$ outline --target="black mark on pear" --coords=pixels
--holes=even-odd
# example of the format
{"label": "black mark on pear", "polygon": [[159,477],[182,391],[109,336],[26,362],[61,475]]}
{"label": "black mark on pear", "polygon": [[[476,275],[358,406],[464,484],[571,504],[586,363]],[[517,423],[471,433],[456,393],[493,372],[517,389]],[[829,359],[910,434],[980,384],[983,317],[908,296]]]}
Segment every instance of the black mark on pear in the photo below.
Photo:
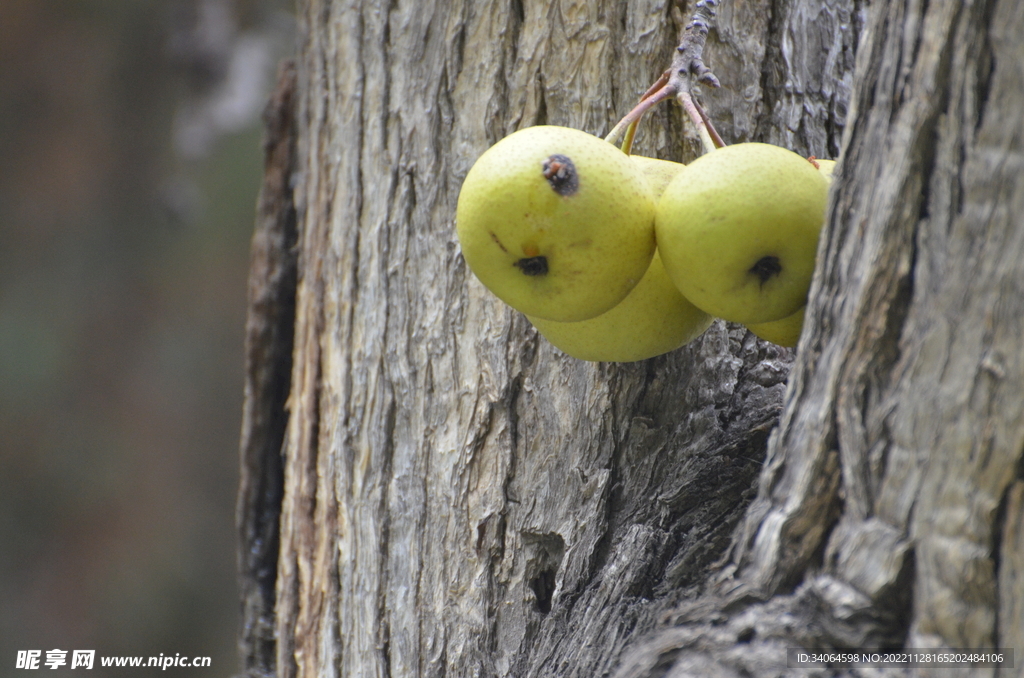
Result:
{"label": "black mark on pear", "polygon": [[563,155],[557,154],[549,157],[542,164],[543,175],[553,190],[561,196],[570,196],[577,192],[579,185],[579,177],[574,164],[571,159]]}
{"label": "black mark on pear", "polygon": [[778,275],[782,272],[782,267],[778,257],[772,256],[765,256],[758,260],[748,271],[758,277],[762,286],[772,278]]}
{"label": "black mark on pear", "polygon": [[542,256],[537,256],[533,257],[523,258],[515,262],[513,265],[519,268],[525,275],[532,276],[540,276],[548,273],[548,263],[546,257]]}

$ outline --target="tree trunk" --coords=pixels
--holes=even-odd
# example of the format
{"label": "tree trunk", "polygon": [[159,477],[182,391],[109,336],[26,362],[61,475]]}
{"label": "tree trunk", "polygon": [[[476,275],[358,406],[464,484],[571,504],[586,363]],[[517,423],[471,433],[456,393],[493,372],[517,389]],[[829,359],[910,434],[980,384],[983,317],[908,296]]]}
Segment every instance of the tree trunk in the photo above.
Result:
{"label": "tree trunk", "polygon": [[[815,675],[806,668],[787,669],[787,647],[1024,647],[1024,226],[1024,122],[1024,10],[1018,0],[943,2],[832,0],[723,0],[705,55],[724,88],[699,94],[726,141],[766,140],[818,158],[841,156],[800,346],[794,354],[718,321],[702,338],[671,354],[634,364],[587,364],[562,355],[478,283],[461,259],[453,222],[460,182],[482,150],[516,129],[547,122],[603,135],[669,63],[679,29],[667,4],[656,0],[396,2],[308,0],[299,7],[301,40],[295,89],[297,266],[290,267],[287,219],[262,219],[254,255],[240,522],[245,615],[243,654],[250,676],[556,676]],[[633,151],[676,160],[692,160],[698,143],[676,106],[662,106],[644,124]],[[262,204],[290,209],[289,182],[268,182]]]}

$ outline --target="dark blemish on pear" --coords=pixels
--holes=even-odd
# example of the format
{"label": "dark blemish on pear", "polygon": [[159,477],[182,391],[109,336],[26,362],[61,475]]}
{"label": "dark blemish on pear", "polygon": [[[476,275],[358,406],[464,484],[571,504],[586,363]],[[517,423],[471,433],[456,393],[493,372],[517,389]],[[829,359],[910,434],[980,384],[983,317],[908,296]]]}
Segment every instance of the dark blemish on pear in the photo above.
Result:
{"label": "dark blemish on pear", "polygon": [[542,164],[543,175],[553,190],[560,195],[565,196],[573,195],[579,188],[579,178],[574,163],[567,156],[555,154],[549,157]]}
{"label": "dark blemish on pear", "polygon": [[548,265],[546,257],[542,256],[536,256],[534,257],[522,258],[515,262],[513,265],[519,268],[525,275],[532,276],[538,276],[548,274]]}
{"label": "dark blemish on pear", "polygon": [[498,237],[494,232],[489,232],[489,234],[493,240],[499,247],[503,252],[508,253],[508,250],[503,246]]}
{"label": "dark blemish on pear", "polygon": [[762,286],[772,278],[780,274],[783,269],[777,256],[765,256],[758,260],[748,271],[758,277]]}

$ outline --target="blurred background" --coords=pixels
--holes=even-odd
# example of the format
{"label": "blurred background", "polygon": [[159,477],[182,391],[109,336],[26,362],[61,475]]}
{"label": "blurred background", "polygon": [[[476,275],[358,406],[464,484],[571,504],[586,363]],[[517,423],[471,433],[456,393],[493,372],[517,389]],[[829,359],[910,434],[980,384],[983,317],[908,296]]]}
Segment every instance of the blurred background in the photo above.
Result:
{"label": "blurred background", "polygon": [[17,650],[92,649],[99,655],[211,655],[212,669],[169,670],[162,675],[230,676],[240,669],[235,647],[239,621],[234,519],[243,369],[242,357],[248,253],[262,164],[260,114],[272,87],[278,60],[295,49],[290,0],[0,0],[0,676],[26,674],[14,669]]}

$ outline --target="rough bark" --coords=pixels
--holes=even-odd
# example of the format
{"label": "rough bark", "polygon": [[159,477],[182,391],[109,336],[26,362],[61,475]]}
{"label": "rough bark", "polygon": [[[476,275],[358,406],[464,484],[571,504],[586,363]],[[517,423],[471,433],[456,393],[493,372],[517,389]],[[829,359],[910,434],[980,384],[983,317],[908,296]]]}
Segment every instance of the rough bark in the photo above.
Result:
{"label": "rough bark", "polygon": [[[516,128],[547,122],[604,134],[666,66],[678,34],[667,5],[653,0],[377,3],[309,1],[300,6],[301,51],[298,64],[298,278],[275,603],[276,670],[280,676],[491,675],[540,676],[783,675],[786,646],[1011,646],[1022,637],[1022,495],[1022,243],[1021,122],[1023,21],[1016,0],[952,3],[876,2],[868,13],[855,0],[726,0],[704,55],[725,86],[702,98],[725,141],[764,140],[825,158],[844,150],[795,371],[785,384],[793,354],[718,322],[703,338],[672,354],[635,364],[586,364],[561,355],[475,281],[460,257],[452,220],[460,181],[483,149]],[[676,109],[662,106],[643,127],[634,149],[642,154],[686,160],[697,146]]]}
{"label": "rough bark", "polygon": [[264,180],[257,206],[257,221],[252,244],[245,351],[246,359],[245,394],[241,443],[241,479],[237,508],[240,543],[239,562],[243,625],[240,636],[240,649],[246,674],[254,677],[274,675],[276,663],[275,620],[275,592],[279,545],[279,522],[284,483],[281,457],[287,419],[286,405],[291,377],[297,272],[294,248],[297,240],[296,217],[292,195],[292,181],[295,174],[296,112],[296,70],[293,62],[282,63],[275,91],[263,115],[266,127]]}
{"label": "rough bark", "polygon": [[[809,308],[809,322],[792,372],[782,421],[772,438],[758,493],[738,538],[732,566],[719,576],[717,594],[676,614],[677,627],[634,655],[620,676],[662,675],[657,663],[675,665],[670,675],[688,675],[686,667],[700,666],[702,675],[728,675],[785,664],[785,647],[1017,648],[1022,648],[1021,495],[1024,449],[1024,304],[1024,230],[1020,216],[1024,207],[1024,125],[1018,112],[1024,100],[1024,6],[1014,0],[958,3],[878,3],[859,45],[857,80],[842,161]],[[996,668],[960,669],[954,675],[997,675]],[[950,675],[950,669],[921,670],[915,675]],[[1021,675],[1018,667],[998,675]]]}

